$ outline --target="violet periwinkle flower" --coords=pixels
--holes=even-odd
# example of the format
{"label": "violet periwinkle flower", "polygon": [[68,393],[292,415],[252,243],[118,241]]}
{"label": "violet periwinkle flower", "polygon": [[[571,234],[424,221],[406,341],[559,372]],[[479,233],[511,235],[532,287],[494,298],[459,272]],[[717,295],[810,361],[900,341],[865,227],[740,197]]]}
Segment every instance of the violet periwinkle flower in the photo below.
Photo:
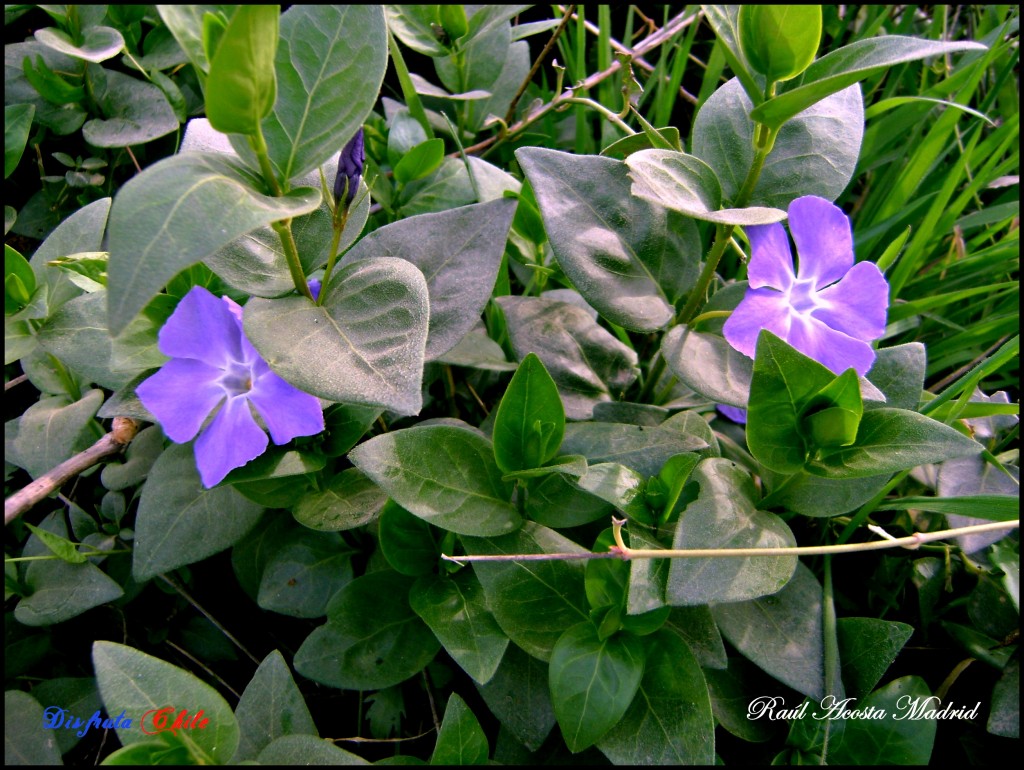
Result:
{"label": "violet periwinkle flower", "polygon": [[752,253],[748,267],[749,289],[723,327],[724,338],[737,350],[753,359],[759,332],[765,328],[798,350],[838,374],[852,367],[861,377],[871,368],[876,355],[870,343],[884,334],[889,298],[889,286],[878,266],[867,261],[855,264],[851,225],[843,211],[829,201],[813,195],[792,200],[788,210],[789,229],[796,244],[799,260],[796,272],[786,231],[779,223],[746,227]]}
{"label": "violet periwinkle flower", "polygon": [[210,414],[220,409],[195,442],[196,462],[203,485],[208,488],[222,481],[230,471],[260,456],[268,447],[268,438],[251,411],[254,407],[277,445],[284,444],[295,438],[317,434],[324,429],[324,420],[318,399],[295,388],[274,373],[245,337],[242,326],[242,308],[228,297],[217,298],[205,288],[196,286],[183,298],[158,334],[158,348],[172,359],[135,389],[144,406],[155,416],[172,442],[185,443],[197,436]]}
{"label": "violet periwinkle flower", "polygon": [[351,204],[357,193],[365,161],[365,151],[363,130],[361,126],[354,137],[348,142],[340,153],[337,173],[334,186],[334,194],[335,200],[340,206],[343,196],[346,206]]}

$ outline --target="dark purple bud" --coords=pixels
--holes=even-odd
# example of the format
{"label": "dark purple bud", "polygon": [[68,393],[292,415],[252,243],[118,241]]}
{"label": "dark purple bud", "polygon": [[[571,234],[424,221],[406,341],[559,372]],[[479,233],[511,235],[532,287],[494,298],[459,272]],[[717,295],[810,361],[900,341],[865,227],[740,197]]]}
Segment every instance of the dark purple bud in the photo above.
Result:
{"label": "dark purple bud", "polygon": [[335,200],[340,202],[344,195],[346,205],[351,204],[356,195],[365,161],[365,154],[363,130],[361,126],[357,133],[346,145],[340,154],[337,174],[334,186],[334,192]]}

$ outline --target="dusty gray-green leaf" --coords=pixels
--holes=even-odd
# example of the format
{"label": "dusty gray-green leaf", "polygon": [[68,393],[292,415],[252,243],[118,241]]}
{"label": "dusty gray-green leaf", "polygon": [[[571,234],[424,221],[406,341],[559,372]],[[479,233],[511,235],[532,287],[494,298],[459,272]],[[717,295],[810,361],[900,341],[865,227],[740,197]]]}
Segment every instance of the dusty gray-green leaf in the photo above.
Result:
{"label": "dusty gray-green leaf", "polygon": [[532,752],[539,749],[556,722],[549,692],[547,665],[513,644],[508,647],[495,674],[487,684],[478,687],[479,692],[492,712],[523,746]]}
{"label": "dusty gray-green leaf", "polygon": [[157,86],[112,70],[103,70],[103,77],[98,79],[94,97],[104,117],[88,120],[82,128],[82,135],[92,146],[116,148],[146,143],[176,130],[180,124],[166,96]]}
{"label": "dusty gray-green leaf", "polygon": [[534,191],[556,259],[581,295],[608,320],[634,331],[653,331],[663,328],[674,316],[674,305],[693,287],[702,245],[694,223],[674,212],[631,195],[626,164],[609,158],[573,155],[540,148],[524,148],[516,154]]}
{"label": "dusty gray-green leaf", "polygon": [[61,752],[57,744],[55,731],[41,729],[40,725],[45,723],[43,707],[31,694],[18,690],[7,690],[5,694],[5,765],[61,765]]}
{"label": "dusty gray-green leaf", "polygon": [[27,409],[18,420],[18,432],[13,444],[17,464],[26,469],[33,478],[37,478],[91,445],[101,436],[92,419],[105,398],[102,391],[95,389],[89,391],[78,401],[70,403],[66,397],[56,396],[41,399]]}
{"label": "dusty gray-green leaf", "polygon": [[743,408],[747,406],[751,381],[753,374],[753,361],[730,346],[724,338],[717,335],[692,331],[688,327],[681,325],[670,330],[663,340],[662,353],[670,370],[685,384],[698,393],[716,402]]}
{"label": "dusty gray-green leaf", "polygon": [[293,513],[297,521],[310,528],[323,531],[347,530],[366,524],[378,517],[387,499],[387,495],[358,469],[348,468],[332,477],[323,491],[309,493],[296,503]]}
{"label": "dusty gray-green leaf", "polygon": [[234,712],[240,728],[239,746],[231,760],[232,765],[248,759],[255,759],[258,754],[277,738],[284,735],[305,734],[317,736],[317,730],[300,691],[296,685],[287,664],[279,651],[273,650],[261,663],[243,693]]}
{"label": "dusty gray-green leaf", "polygon": [[246,335],[274,371],[301,390],[333,401],[383,407],[405,415],[417,414],[422,406],[421,381],[429,311],[427,286],[420,271],[410,263],[398,258],[364,259],[336,272],[327,286],[322,287],[323,305],[314,305],[307,297],[293,296],[272,300],[253,298],[246,304],[244,319]]}
{"label": "dusty gray-green leaf", "polygon": [[430,763],[434,765],[480,765],[487,764],[489,749],[488,741],[476,717],[459,695],[453,692],[449,698]]}
{"label": "dusty gray-green leaf", "polygon": [[186,153],[165,159],[128,181],[119,192],[111,212],[109,235],[109,327],[112,333],[118,334],[167,282],[183,269],[206,258],[236,238],[262,225],[310,212],[320,205],[320,191],[313,188],[299,188],[282,197],[271,197],[258,192],[262,185],[249,172],[225,156],[205,153]]}

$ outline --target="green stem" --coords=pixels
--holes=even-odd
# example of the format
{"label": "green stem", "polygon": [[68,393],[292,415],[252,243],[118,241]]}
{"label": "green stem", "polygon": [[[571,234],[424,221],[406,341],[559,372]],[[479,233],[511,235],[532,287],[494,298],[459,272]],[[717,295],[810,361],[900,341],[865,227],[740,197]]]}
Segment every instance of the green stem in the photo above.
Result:
{"label": "green stem", "polygon": [[[831,555],[824,555],[824,564],[822,616],[824,651],[824,668],[825,688],[826,694],[831,694],[837,699],[841,699],[841,680],[839,674],[839,654],[836,617],[832,580],[831,561]],[[832,721],[827,719],[822,747],[822,764],[827,758],[830,730]]]}
{"label": "green stem", "polygon": [[687,302],[676,318],[676,324],[688,324],[696,314],[697,310],[703,302],[720,260],[727,246],[736,225],[724,225],[718,224],[716,228],[715,240],[708,255],[703,269],[694,288],[691,292]]}
{"label": "green stem", "polygon": [[275,196],[279,197],[283,195],[283,192],[275,174],[269,156],[269,152],[263,135],[261,126],[257,125],[257,129],[256,133],[248,137],[250,145],[256,155],[265,181]]}
{"label": "green stem", "polygon": [[664,372],[666,366],[666,362],[664,357],[659,350],[655,357],[646,379],[644,385],[638,398],[638,402],[645,403],[649,400],[653,392],[657,382],[661,377]]}
{"label": "green stem", "polygon": [[328,262],[326,266],[322,282],[321,291],[316,301],[316,305],[322,305],[327,292],[326,288],[336,263],[341,237],[347,223],[348,209],[343,207],[343,200],[347,197],[343,195],[341,200],[336,202],[332,240]]}
{"label": "green stem", "polygon": [[393,35],[388,31],[388,38],[389,49],[406,103],[413,118],[417,120],[423,128],[428,139],[434,138],[434,133],[430,125],[422,104],[416,91],[399,46]]}

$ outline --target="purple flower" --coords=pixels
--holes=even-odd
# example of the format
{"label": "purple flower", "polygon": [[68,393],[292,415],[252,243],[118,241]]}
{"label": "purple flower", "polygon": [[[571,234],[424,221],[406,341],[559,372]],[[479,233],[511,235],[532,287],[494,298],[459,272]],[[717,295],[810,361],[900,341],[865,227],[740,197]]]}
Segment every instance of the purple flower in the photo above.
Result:
{"label": "purple flower", "polygon": [[306,281],[314,301],[317,301],[322,287],[322,282],[318,279],[313,278]]}
{"label": "purple flower", "polygon": [[734,348],[753,359],[759,332],[765,328],[804,354],[838,374],[851,367],[861,376],[871,368],[876,355],[870,343],[884,334],[890,289],[878,266],[869,262],[854,263],[851,223],[842,210],[821,197],[807,196],[793,200],[788,209],[789,225],[799,256],[799,268],[795,272],[787,234],[781,224],[746,227],[752,253],[748,268],[749,290],[724,325],[723,335]]}
{"label": "purple flower", "polygon": [[219,299],[202,287],[193,287],[181,301],[158,334],[158,348],[172,359],[137,387],[136,392],[145,407],[158,419],[168,437],[176,443],[186,443],[197,435],[211,412],[217,414],[195,442],[196,463],[204,486],[208,488],[220,483],[230,471],[260,456],[267,449],[268,438],[254,417],[251,407],[255,407],[275,444],[283,444],[299,436],[315,435],[325,428],[318,399],[291,386],[272,371],[242,332],[242,308],[227,297]]}
{"label": "purple flower", "polygon": [[717,411],[734,423],[743,424],[747,424],[747,411],[748,410],[724,404],[716,404]]}
{"label": "purple flower", "polygon": [[334,198],[340,204],[344,195],[346,205],[351,204],[356,195],[365,160],[365,154],[363,130],[361,126],[354,137],[348,142],[340,153],[337,173],[334,186]]}

